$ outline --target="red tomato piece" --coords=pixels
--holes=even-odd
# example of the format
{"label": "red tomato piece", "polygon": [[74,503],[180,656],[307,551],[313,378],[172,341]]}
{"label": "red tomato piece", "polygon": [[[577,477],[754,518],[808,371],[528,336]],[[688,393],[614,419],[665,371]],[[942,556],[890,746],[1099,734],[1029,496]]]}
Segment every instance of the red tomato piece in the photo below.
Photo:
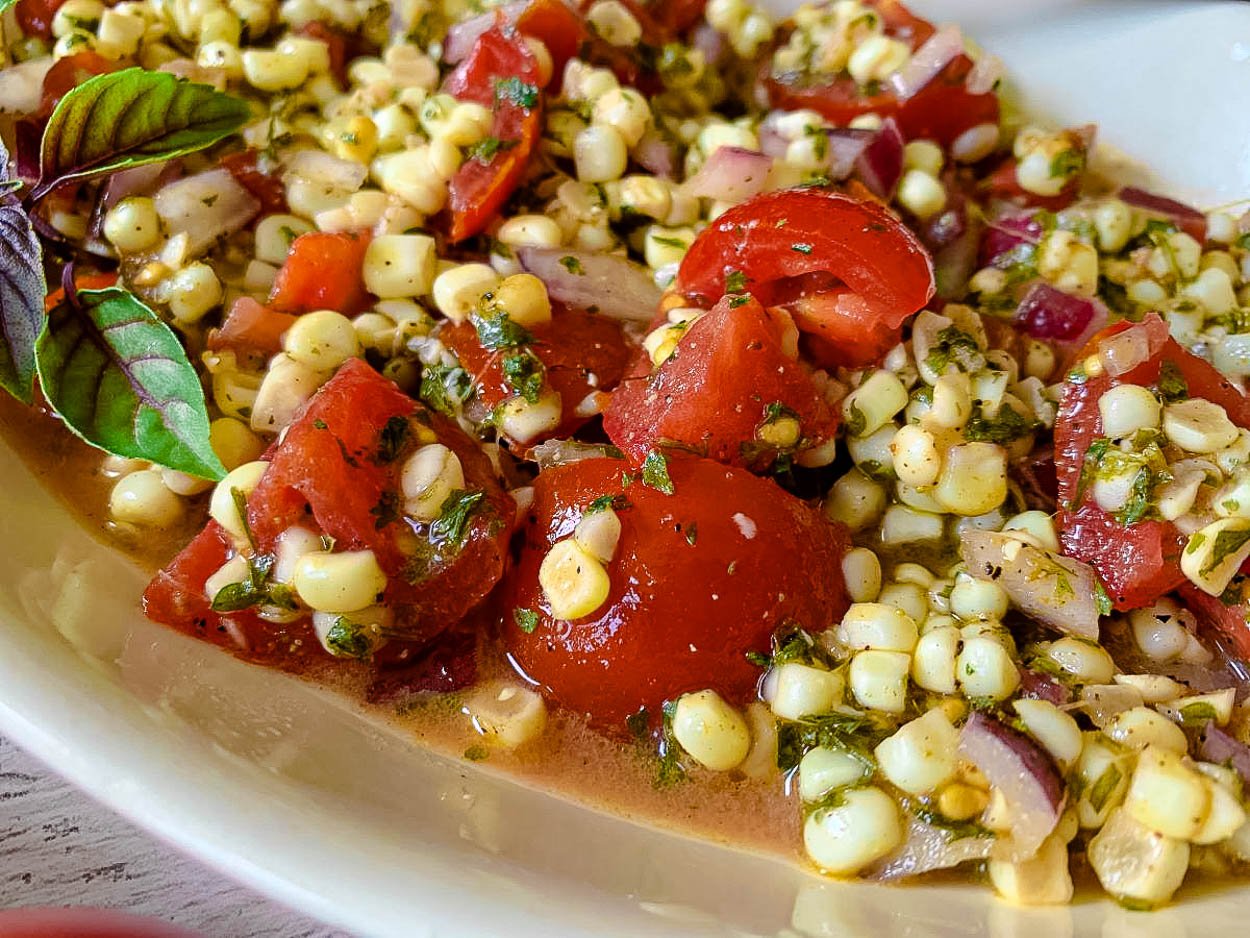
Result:
{"label": "red tomato piece", "polygon": [[[818,510],[766,480],[744,471],[692,456],[675,456],[667,461],[674,494],[667,495],[624,474],[626,463],[611,459],[586,460],[547,470],[538,476],[519,563],[508,579],[503,627],[506,643],[519,666],[564,708],[589,714],[598,725],[624,731],[624,719],[645,707],[654,720],[664,700],[710,687],[737,705],[752,697],[761,671],[744,657],[750,651],[767,652],[773,631],[790,623],[818,632],[839,619],[848,604],[839,564],[849,542],[844,529],[827,521]],[[590,503],[604,496],[622,495],[628,504],[616,510],[623,527],[613,560],[605,566],[611,582],[609,598],[593,615],[571,622],[553,620],[538,581],[538,569],[552,544],[569,536]],[[516,610],[537,614],[537,626],[528,633],[518,626]]]}
{"label": "red tomato piece", "polygon": [[[359,359],[352,359],[319,391],[268,455],[270,466],[249,499],[249,521],[257,552],[272,553],[279,535],[293,525],[309,526],[333,539],[337,550],[371,549],[389,579],[383,601],[396,613],[396,629],[406,640],[426,641],[466,616],[502,577],[516,504],[499,486],[487,455],[457,425],[425,409]],[[228,647],[244,657],[295,667],[321,653],[305,619],[283,625],[267,622],[251,611],[218,615],[204,592],[204,582],[234,551],[222,529],[211,520],[205,530],[151,582],[143,598],[149,618]],[[485,493],[468,518],[461,547],[432,544],[427,530],[403,518],[399,479],[405,457],[421,433],[429,431],[458,455],[468,490]],[[408,428],[396,445],[395,425]]]}
{"label": "red tomato piece", "polygon": [[676,281],[680,292],[712,304],[727,292],[750,292],[766,305],[774,302],[774,287],[781,281],[818,272],[831,274],[880,310],[885,324],[894,329],[932,297],[935,289],[932,261],[920,241],[890,210],[876,202],[813,189],[791,189],[762,194],[737,205],[721,215],[696,238],[680,265]]}
{"label": "red tomato piece", "polygon": [[450,241],[458,242],[480,232],[494,219],[523,177],[530,157],[542,131],[542,88],[537,60],[520,36],[495,26],[478,37],[472,50],[444,83],[444,91],[462,100],[473,101],[494,110],[492,137],[500,141],[500,148],[486,158],[481,155],[472,156],[458,169],[449,186],[449,206],[451,214]]}
{"label": "red tomato piece", "polygon": [[1042,196],[1021,188],[1016,175],[1017,160],[1012,157],[1005,160],[984,180],[981,187],[989,198],[999,199],[1023,206],[1045,209],[1049,211],[1058,211],[1071,205],[1079,194],[1079,176],[1071,178],[1057,196]]}
{"label": "red tomato piece", "polygon": [[260,167],[260,151],[249,149],[229,154],[220,159],[220,165],[229,171],[235,180],[260,202],[264,213],[272,213],[286,211],[285,187],[279,176]]}
{"label": "red tomato piece", "polygon": [[891,327],[888,312],[859,294],[845,289],[833,289],[801,297],[785,306],[804,335],[803,347],[806,357],[821,367],[861,367],[878,362],[901,338],[901,327]]}
{"label": "red tomato piece", "polygon": [[245,295],[235,300],[220,328],[210,331],[207,343],[209,348],[214,351],[224,349],[249,350],[271,354],[281,351],[283,335],[294,323],[298,317],[294,314],[275,311]]}
{"label": "red tomato piece", "polygon": [[371,296],[364,288],[362,272],[364,256],[371,238],[368,231],[335,232],[311,232],[301,235],[293,241],[287,259],[278,273],[269,297],[269,307],[281,312],[302,313],[325,309],[334,310],[349,316],[361,312],[371,304]]}
{"label": "red tomato piece", "polygon": [[[91,51],[84,51],[59,59],[44,76],[39,116],[45,118],[51,115],[61,98],[72,89],[92,77],[118,70],[119,64]],[[51,7],[53,15],[64,0],[60,0]]]}
{"label": "red tomato piece", "polygon": [[[118,278],[117,274],[113,272],[103,273],[81,274],[75,276],[75,286],[77,290],[101,290],[116,285]],[[62,302],[65,296],[64,288],[58,287],[45,297],[45,311],[49,311]]]}
{"label": "red tomato piece", "polygon": [[[1098,404],[1101,395],[1117,384],[1130,383],[1148,387],[1157,384],[1163,362],[1173,363],[1187,383],[1189,396],[1205,398],[1224,407],[1233,423],[1250,428],[1250,402],[1212,366],[1183,349],[1167,335],[1167,326],[1153,313],[1142,324],[1156,336],[1160,351],[1135,369],[1117,378],[1105,373],[1066,383],[1055,427],[1055,462],[1060,510],[1058,520],[1065,553],[1093,565],[1117,611],[1143,607],[1187,580],[1179,568],[1179,555],[1188,539],[1170,522],[1149,519],[1126,525],[1101,509],[1087,494],[1079,505],[1073,506],[1089,446],[1104,434]],[[1095,337],[1077,360],[1096,354],[1100,340],[1130,327],[1122,322]]]}
{"label": "red tomato piece", "polygon": [[1186,607],[1192,610],[1203,622],[1216,630],[1230,642],[1233,653],[1243,658],[1250,658],[1250,584],[1244,578],[1230,584],[1231,598],[1227,595],[1219,597],[1212,596],[1186,581],[1180,588],[1179,593]]}
{"label": "red tomato piece", "polygon": [[297,35],[321,41],[327,46],[330,63],[330,72],[341,86],[346,87],[348,83],[346,67],[349,56],[349,37],[322,22],[313,20],[294,30]]}
{"label": "red tomato piece", "polygon": [[650,451],[665,444],[680,444],[721,463],[762,470],[772,465],[779,453],[794,451],[765,444],[758,435],[769,422],[791,414],[798,419],[805,448],[818,446],[834,437],[839,421],[838,411],[821,392],[810,373],[785,346],[797,342],[793,324],[783,311],[766,309],[751,297],[736,307],[729,296],[687,328],[672,355],[653,371],[648,353],[642,352],[633,373],[617,389],[604,416],[604,428],[612,442],[637,463]]}
{"label": "red tomato piece", "polygon": [[578,56],[580,45],[590,38],[585,22],[564,0],[532,0],[516,18],[516,29],[523,34],[541,40],[551,56],[553,65],[553,82],[559,79],[568,60]]}
{"label": "red tomato piece", "polygon": [[[535,341],[530,348],[546,367],[546,382],[561,395],[563,419],[561,424],[549,437],[569,436],[590,419],[575,412],[586,396],[598,391],[607,392],[617,385],[625,373],[632,351],[616,321],[554,303],[551,323],[528,329]],[[473,322],[445,325],[438,336],[458,358],[463,368],[472,376],[478,399],[491,409],[518,393],[505,376],[504,363],[509,354],[518,354],[519,349],[490,350],[483,347]]]}
{"label": "red tomato piece", "polygon": [[66,0],[18,0],[13,10],[24,36],[52,39],[51,27],[54,16]]}

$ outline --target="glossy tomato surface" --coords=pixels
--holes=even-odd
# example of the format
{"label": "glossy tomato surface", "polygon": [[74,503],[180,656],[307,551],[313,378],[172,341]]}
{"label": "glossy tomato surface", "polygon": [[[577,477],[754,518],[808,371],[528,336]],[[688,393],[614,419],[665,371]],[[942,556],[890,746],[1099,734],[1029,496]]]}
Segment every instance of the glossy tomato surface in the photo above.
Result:
{"label": "glossy tomato surface", "polygon": [[[1099,507],[1086,492],[1079,504],[1074,504],[1090,444],[1104,435],[1098,401],[1103,393],[1122,382],[1148,387],[1157,384],[1164,361],[1174,365],[1186,381],[1190,397],[1206,398],[1224,407],[1232,421],[1240,426],[1250,428],[1250,402],[1211,365],[1188,352],[1167,336],[1167,326],[1153,313],[1142,324],[1152,335],[1150,346],[1158,350],[1145,363],[1117,378],[1105,373],[1066,381],[1055,429],[1055,462],[1060,510],[1057,520],[1065,553],[1093,565],[1117,611],[1143,607],[1187,581],[1179,566],[1179,557],[1187,539],[1171,522],[1148,519],[1125,525]],[[1077,361],[1097,353],[1099,341],[1128,327],[1122,323],[1105,330],[1088,345]]]}
{"label": "glossy tomato surface", "polygon": [[372,299],[363,284],[363,262],[371,237],[367,230],[339,232],[310,232],[293,239],[286,261],[279,270],[269,297],[269,307],[281,312],[302,313],[325,309],[351,316],[368,308]]}
{"label": "glossy tomato surface", "polygon": [[616,391],[604,416],[604,427],[612,442],[636,462],[658,447],[678,445],[722,463],[766,470],[778,456],[778,449],[761,444],[760,431],[768,422],[790,415],[798,418],[806,446],[816,446],[834,437],[840,414],[815,382],[808,368],[797,359],[797,331],[787,313],[763,308],[753,297],[727,297],[687,328],[672,355],[654,370],[648,353],[642,351],[632,374]]}
{"label": "glossy tomato surface", "polygon": [[[663,702],[685,692],[711,688],[737,704],[753,696],[761,670],[746,659],[747,651],[767,652],[773,631],[789,625],[821,631],[839,619],[848,604],[839,563],[849,541],[844,529],[827,521],[819,511],[763,478],[701,458],[675,455],[666,465],[674,493],[666,494],[629,473],[626,462],[597,458],[563,465],[540,474],[525,528],[520,560],[506,583],[503,627],[506,644],[519,666],[564,708],[586,713],[602,727],[624,731],[624,719],[644,707],[655,720]],[[612,561],[605,566],[612,584],[608,600],[596,613],[571,623],[553,620],[539,584],[537,571],[553,543],[569,536],[592,501],[621,495],[616,508],[623,529]],[[537,613],[538,625],[528,633],[520,627],[514,609]]]}

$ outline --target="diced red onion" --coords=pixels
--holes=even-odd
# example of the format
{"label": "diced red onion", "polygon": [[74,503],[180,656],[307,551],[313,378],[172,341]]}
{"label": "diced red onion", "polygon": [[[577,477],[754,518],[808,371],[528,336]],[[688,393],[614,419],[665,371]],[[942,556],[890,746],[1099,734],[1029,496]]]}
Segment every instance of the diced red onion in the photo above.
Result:
{"label": "diced red onion", "polygon": [[839,128],[825,131],[827,142],[827,172],[831,179],[840,180],[847,178],[854,170],[858,161],[874,138],[876,132],[863,129]]}
{"label": "diced red onion", "polygon": [[1124,187],[1117,195],[1125,203],[1146,213],[1172,221],[1183,231],[1191,235],[1200,244],[1204,243],[1206,235],[1206,217],[1202,212],[1178,201],[1151,193],[1135,187]]}
{"label": "diced red onion", "polygon": [[1037,281],[1031,285],[1020,302],[1014,316],[1014,323],[1034,338],[1067,345],[1078,344],[1107,322],[1108,313],[1099,300],[1077,296],[1063,291],[1043,281]]}
{"label": "diced red onion", "polygon": [[163,162],[143,165],[121,170],[109,176],[100,199],[101,207],[105,212],[125,198],[136,195],[148,195],[155,189],[157,182],[170,164]]}
{"label": "diced red onion", "polygon": [[40,56],[24,62],[8,65],[0,71],[0,112],[9,115],[29,115],[39,110],[42,98],[44,79],[54,63],[50,56]]}
{"label": "diced red onion", "polygon": [[645,134],[636,147],[633,154],[635,160],[642,166],[654,175],[669,179],[675,178],[677,166],[677,153],[675,144],[653,130]]}
{"label": "diced red onion", "polygon": [[982,241],[980,253],[980,262],[982,266],[993,264],[1001,257],[1020,245],[1025,244],[1036,245],[1040,243],[1043,233],[1042,225],[1031,214],[1004,215],[988,223]]}
{"label": "diced red onion", "polygon": [[1023,612],[1049,627],[1080,638],[1096,640],[1099,635],[1099,612],[1096,597],[1097,579],[1091,566],[1072,558],[1060,556],[1017,539],[1009,534],[968,528],[961,536],[960,554],[972,575],[994,580]]}
{"label": "diced red onion", "polygon": [[761,192],[766,184],[773,160],[761,152],[733,146],[721,146],[714,151],[695,175],[685,182],[686,191],[693,195],[734,203],[739,203]]}
{"label": "diced red onion", "polygon": [[881,127],[873,136],[855,162],[855,168],[861,180],[872,192],[887,201],[892,197],[903,171],[904,138],[894,118],[886,118]]}
{"label": "diced red onion", "polygon": [[1168,328],[1157,315],[1152,313],[1136,324],[1122,331],[1101,340],[1098,345],[1099,355],[1108,373],[1117,377],[1127,373],[1154,357],[1163,347],[1169,336]]}
{"label": "diced red onion", "polygon": [[967,861],[987,859],[991,854],[996,840],[988,836],[954,838],[953,832],[934,826],[909,813],[906,839],[901,847],[865,873],[867,878],[880,881],[891,881],[919,875],[934,870],[949,869]]}
{"label": "diced red onion", "polygon": [[1011,813],[1011,856],[1021,858],[1032,857],[1055,828],[1060,817],[1064,796],[1063,783],[1050,757],[1029,738],[979,711],[970,716],[960,732],[959,753],[972,762],[1003,795]]}
{"label": "diced red onion", "polygon": [[997,55],[983,54],[975,63],[966,80],[966,87],[968,92],[975,95],[983,94],[991,92],[1004,73],[1004,66],[1002,61]]}
{"label": "diced red onion", "polygon": [[517,256],[523,268],[543,280],[552,298],[569,305],[585,310],[595,309],[599,314],[615,319],[647,323],[653,318],[662,293],[648,270],[620,255],[535,247],[517,248]]}
{"label": "diced red onion", "polygon": [[1199,754],[1205,761],[1218,764],[1228,764],[1240,775],[1244,782],[1250,783],[1250,748],[1211,721],[1206,724],[1200,739]]}
{"label": "diced red onion", "polygon": [[702,52],[706,66],[714,66],[721,62],[725,55],[728,47],[725,35],[708,23],[704,22],[695,28],[691,41],[692,48]]}
{"label": "diced red onion", "polygon": [[449,28],[443,44],[443,60],[450,64],[456,64],[466,57],[479,37],[494,25],[499,16],[508,24],[515,23],[528,4],[529,0],[516,0],[489,11],[454,24]]}
{"label": "diced red onion", "polygon": [[232,234],[244,228],[260,210],[261,204],[224,169],[213,169],[174,182],[162,188],[155,196],[156,209],[168,234],[172,237],[184,232],[188,237],[188,255],[197,256],[218,239]]}
{"label": "diced red onion", "polygon": [[368,176],[368,169],[365,165],[353,160],[342,159],[324,151],[310,148],[297,151],[284,161],[285,175],[301,178],[331,188],[353,192],[358,190]]}
{"label": "diced red onion", "polygon": [[1020,673],[1020,695],[1027,699],[1044,700],[1057,706],[1061,706],[1070,702],[1072,696],[1070,688],[1049,675],[1028,669],[1022,669]]}
{"label": "diced red onion", "polygon": [[895,95],[901,100],[908,100],[928,85],[957,57],[964,52],[964,44],[962,34],[958,26],[948,25],[940,28],[922,45],[912,55],[903,67],[889,77],[888,84]]}

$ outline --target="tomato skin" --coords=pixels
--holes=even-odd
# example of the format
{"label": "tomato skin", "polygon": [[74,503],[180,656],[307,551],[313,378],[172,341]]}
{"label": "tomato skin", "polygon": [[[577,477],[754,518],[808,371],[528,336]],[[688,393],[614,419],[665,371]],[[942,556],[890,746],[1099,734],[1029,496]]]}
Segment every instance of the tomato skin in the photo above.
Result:
{"label": "tomato skin", "polygon": [[580,45],[590,37],[584,20],[563,0],[532,0],[516,19],[516,29],[524,35],[532,37],[543,42],[552,58],[553,68],[553,83],[563,75],[564,67],[569,59],[577,57]]}
{"label": "tomato skin", "polygon": [[835,436],[840,413],[822,395],[805,367],[783,350],[787,331],[793,343],[793,327],[785,313],[765,309],[753,297],[734,308],[728,296],[688,328],[673,354],[653,373],[650,357],[642,350],[629,378],[618,387],[604,416],[604,428],[612,442],[637,463],[650,451],[664,444],[680,444],[721,463],[764,470],[773,462],[777,451],[757,444],[757,430],[765,423],[769,406],[777,402],[798,415],[803,437],[816,445]]}
{"label": "tomato skin", "polygon": [[531,107],[524,107],[505,96],[496,96],[496,82],[513,77],[536,88],[542,88],[537,60],[519,35],[496,26],[480,35],[470,53],[444,82],[444,91],[461,100],[472,101],[494,110],[494,122],[491,135],[507,144],[487,162],[475,157],[462,164],[449,184],[450,239],[454,244],[479,233],[493,220],[522,179],[543,126],[541,93]]}
{"label": "tomato skin", "polygon": [[[1163,361],[1173,362],[1185,379],[1191,396],[1205,398],[1223,406],[1234,423],[1250,428],[1250,402],[1211,365],[1191,354],[1167,337],[1167,327],[1154,313],[1143,322],[1156,338],[1161,351],[1132,371],[1117,378],[1105,373],[1078,383],[1066,380],[1055,428],[1055,461],[1060,511],[1057,518],[1065,553],[1094,566],[1116,610],[1122,611],[1145,606],[1187,581],[1179,566],[1179,557],[1188,539],[1169,521],[1145,520],[1126,526],[1099,508],[1088,495],[1074,511],[1070,504],[1075,497],[1086,453],[1091,443],[1104,434],[1097,402],[1103,393],[1121,382],[1149,386],[1157,383]],[[1099,340],[1129,327],[1123,322],[1095,336],[1077,359],[1096,354]]]}
{"label": "tomato skin", "polygon": [[[353,38],[344,34],[320,21],[313,20],[293,31],[298,35],[324,42],[327,47],[330,63],[330,72],[343,88],[348,85],[347,75],[348,47]],[[364,50],[352,50],[353,54],[358,54]]]}
{"label": "tomato skin", "polygon": [[[675,493],[668,496],[635,480],[623,485],[624,462],[611,459],[584,460],[547,470],[538,476],[519,563],[507,581],[503,628],[507,646],[521,668],[564,708],[589,714],[602,727],[624,731],[624,718],[644,707],[656,718],[664,701],[685,692],[712,688],[737,705],[753,696],[761,671],[744,658],[748,650],[767,652],[772,631],[788,621],[818,632],[838,620],[848,604],[839,564],[848,542],[845,530],[828,522],[818,511],[767,480],[707,460],[682,455],[667,462]],[[594,615],[569,623],[552,620],[538,583],[538,568],[553,542],[570,535],[584,509],[597,497],[623,494],[630,504],[617,512],[623,528],[614,558],[606,567],[612,584],[608,600]],[[515,608],[537,612],[540,621],[532,633],[523,632],[512,617]]]}
{"label": "tomato skin", "polygon": [[[389,580],[383,601],[396,612],[396,629],[408,640],[425,642],[464,617],[502,578],[516,503],[500,488],[489,460],[477,444],[454,424],[425,409],[359,359],[352,359],[318,392],[267,456],[270,466],[249,499],[249,524],[259,552],[272,553],[279,534],[299,523],[333,538],[338,550],[372,550]],[[210,520],[204,531],[151,582],[143,598],[149,618],[225,646],[249,659],[298,668],[323,654],[305,619],[284,626],[266,622],[250,610],[223,616],[214,613],[203,589],[206,578],[224,563],[234,549],[220,526]],[[486,492],[483,506],[470,517],[463,546],[458,553],[432,555],[424,577],[411,581],[403,575],[415,544],[424,537],[401,518],[387,519],[378,509],[398,496],[403,457],[387,462],[379,455],[381,432],[391,418],[411,418],[409,426],[425,425],[460,458],[468,488]]]}
{"label": "tomato skin", "polygon": [[879,362],[901,339],[901,326],[889,327],[889,313],[859,294],[843,289],[833,289],[802,297],[785,306],[804,335],[804,356],[820,367],[862,367]]}
{"label": "tomato skin", "polygon": [[19,26],[25,36],[52,39],[52,22],[56,13],[66,0],[17,0],[14,10]]}
{"label": "tomato skin", "polygon": [[280,312],[303,313],[325,309],[333,310],[348,316],[361,312],[371,304],[371,296],[364,288],[362,272],[364,256],[371,238],[368,231],[310,232],[299,236],[293,241],[285,263],[279,270],[270,294],[268,306]]}
{"label": "tomato skin", "polygon": [[220,165],[229,171],[235,180],[261,203],[263,213],[272,213],[285,211],[287,206],[284,185],[279,176],[265,171],[260,166],[260,152],[254,149],[250,149],[228,154],[220,159]]}
{"label": "tomato skin", "polygon": [[234,301],[220,328],[210,331],[207,342],[208,348],[215,351],[223,349],[248,350],[272,354],[282,351],[282,337],[298,318],[295,314],[279,312],[271,309],[249,296],[243,296]]}
{"label": "tomato skin", "polygon": [[[569,436],[591,419],[575,413],[580,403],[595,391],[609,391],[621,381],[633,352],[617,322],[553,302],[553,316],[550,323],[528,329],[535,340],[532,350],[547,368],[547,384],[561,395],[563,419],[561,425],[543,438]],[[449,323],[439,332],[439,338],[459,359],[462,367],[472,376],[479,400],[492,409],[517,393],[504,376],[503,363],[509,353],[517,351],[508,349],[493,351],[483,348],[473,323],[467,322],[457,324]]]}
{"label": "tomato skin", "polygon": [[761,194],[724,212],[695,239],[680,265],[676,281],[679,291],[712,304],[726,293],[726,277],[734,270],[745,276],[745,288],[767,306],[773,302],[773,288],[780,281],[822,271],[837,277],[850,289],[881,308],[886,324],[896,328],[935,294],[934,273],[930,257],[916,236],[891,211],[876,202],[813,189],[790,189]]}

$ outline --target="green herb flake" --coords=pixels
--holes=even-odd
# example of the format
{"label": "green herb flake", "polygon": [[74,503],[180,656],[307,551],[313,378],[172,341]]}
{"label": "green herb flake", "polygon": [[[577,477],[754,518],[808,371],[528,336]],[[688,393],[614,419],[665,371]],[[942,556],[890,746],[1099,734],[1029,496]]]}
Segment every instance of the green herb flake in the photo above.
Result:
{"label": "green herb flake", "polygon": [[485,498],[485,492],[481,490],[453,490],[446,499],[440,509],[440,515],[430,526],[430,539],[433,543],[454,545],[457,549],[462,546],[472,515],[480,509]]}
{"label": "green herb flake", "polygon": [[698,526],[696,521],[692,521],[685,525],[684,530],[685,539],[690,546],[695,546],[698,536]]}
{"label": "green herb flake", "polygon": [[1161,365],[1157,388],[1160,397],[1165,404],[1178,402],[1188,398],[1189,394],[1187,381],[1176,364],[1170,360],[1166,360]]}
{"label": "green herb flake", "polygon": [[476,745],[468,747],[464,752],[463,755],[466,760],[472,762],[479,762],[487,760],[490,754],[489,748],[484,745]]}
{"label": "green herb flake", "polygon": [[584,275],[585,271],[581,261],[576,257],[571,255],[567,255],[559,259],[560,264],[571,274],[578,275]]}
{"label": "green herb flake", "polygon": [[316,418],[313,422],[314,428],[318,430],[324,430],[328,429],[328,424],[324,420],[320,418]]}
{"label": "green herb flake", "polygon": [[469,396],[472,387],[471,378],[464,369],[456,365],[428,365],[423,370],[419,393],[421,400],[433,409],[449,417],[454,417],[458,408]]}
{"label": "green herb flake", "polygon": [[1058,178],[1072,176],[1082,171],[1085,165],[1085,156],[1079,149],[1070,148],[1057,154],[1052,158],[1049,169],[1050,178]]}
{"label": "green herb flake", "polygon": [[729,308],[734,309],[738,308],[749,302],[751,298],[750,295],[744,294],[738,294],[730,297],[729,302]]}
{"label": "green herb flake", "polygon": [[813,251],[813,244],[799,242],[791,245],[791,250],[806,255],[810,255]]}
{"label": "green herb flake", "polygon": [[359,659],[367,658],[372,650],[373,644],[364,628],[341,615],[327,632],[325,642],[326,648],[335,656]]}
{"label": "green herb flake", "polygon": [[672,495],[674,491],[674,486],[668,471],[668,460],[663,454],[653,449],[647,455],[642,466],[642,484],[668,495]]}
{"label": "green herb flake", "polygon": [[687,779],[687,774],[682,758],[683,751],[676,739],[672,726],[676,708],[676,701],[664,701],[662,709],[663,718],[658,763],[653,785],[657,788],[668,788]]}
{"label": "green herb flake", "polygon": [[1200,701],[1181,706],[1178,712],[1183,725],[1189,727],[1201,726],[1209,721],[1218,720],[1218,715],[1214,706],[1210,702]]}
{"label": "green herb flake", "polygon": [[406,417],[395,415],[388,419],[380,432],[377,458],[379,462],[387,463],[394,462],[402,453],[410,437],[411,429],[409,421]]}
{"label": "green herb flake", "polygon": [[944,328],[937,334],[936,339],[925,358],[925,366],[936,375],[942,375],[951,364],[964,371],[972,371],[975,357],[980,355],[980,347],[974,337],[952,325]]}
{"label": "green herb flake", "polygon": [[741,293],[745,291],[747,283],[747,277],[742,271],[736,270],[731,270],[726,273],[724,289],[726,293]]}
{"label": "green herb flake", "polygon": [[623,494],[613,495],[608,494],[598,497],[591,502],[583,514],[592,514],[610,509],[617,511],[624,510],[631,506],[628,500]]}
{"label": "green herb flake", "polygon": [[499,153],[516,146],[516,141],[506,141],[496,137],[489,136],[478,141],[467,148],[466,153],[468,158],[484,164],[490,164]]}
{"label": "green herb flake", "polygon": [[994,416],[985,416],[980,403],[974,405],[964,430],[964,436],[968,441],[1007,444],[1028,436],[1042,426],[1039,422],[1021,415],[1013,406],[1003,403]]}
{"label": "green herb flake", "polygon": [[514,622],[521,631],[527,634],[532,634],[536,629],[539,624],[540,620],[539,614],[531,609],[521,608],[514,608],[513,613]]}
{"label": "green herb flake", "polygon": [[532,109],[538,102],[538,89],[535,85],[529,84],[516,77],[509,77],[495,81],[495,102],[506,101],[518,107]]}
{"label": "green herb flake", "polygon": [[506,310],[486,315],[473,316],[474,324],[480,343],[484,349],[492,351],[523,346],[533,343],[533,338],[526,328],[512,321]]}
{"label": "green herb flake", "polygon": [[1116,789],[1123,777],[1122,772],[1116,764],[1112,763],[1103,771],[1090,789],[1088,795],[1088,801],[1095,812],[1101,812],[1107,801]]}
{"label": "green herb flake", "polygon": [[509,384],[523,399],[532,404],[536,404],[540,399],[546,372],[545,366],[531,351],[526,350],[504,357],[502,365],[504,375]]}
{"label": "green herb flake", "polygon": [[1250,540],[1250,528],[1241,530],[1231,529],[1221,530],[1215,537],[1210,556],[1200,569],[1200,574],[1205,576],[1210,573],[1223,563],[1228,557],[1240,551]]}

